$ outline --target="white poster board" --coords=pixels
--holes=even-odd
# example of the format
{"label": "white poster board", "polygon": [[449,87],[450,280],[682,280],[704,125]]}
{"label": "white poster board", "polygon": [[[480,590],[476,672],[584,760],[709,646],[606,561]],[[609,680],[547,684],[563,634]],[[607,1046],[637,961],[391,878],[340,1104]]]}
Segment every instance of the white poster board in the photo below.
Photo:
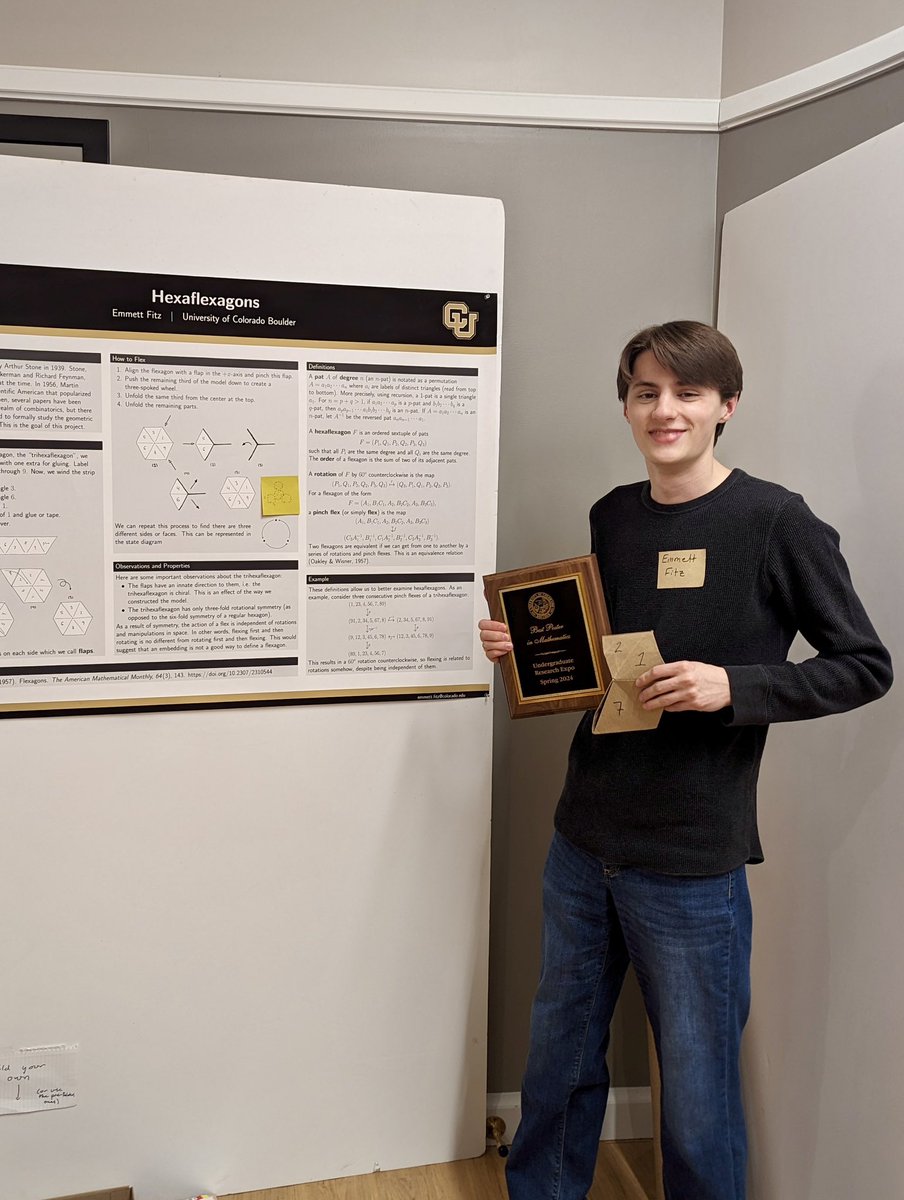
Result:
{"label": "white poster board", "polygon": [[[483,609],[480,576],[491,568],[495,478],[502,245],[502,206],[492,201],[10,160],[0,162],[5,219],[0,235],[0,685],[1,711],[183,703],[486,695],[488,669],[474,647],[475,616]],[[165,212],[192,232],[190,251],[166,230],[145,238]],[[359,259],[349,262],[349,245],[367,238]]]}
{"label": "white poster board", "polygon": [[[760,825],[767,861],[749,873],[755,909],[752,1016],[745,1044],[746,1101],[750,1118],[752,1199],[902,1195],[904,1166],[901,1154],[904,961],[899,949],[904,880],[900,867],[904,766],[902,693],[900,682],[883,701],[853,713],[771,729],[760,781]],[[735,341],[746,372],[743,399],[720,448],[727,461],[801,492],[817,514],[836,528],[858,592],[898,667],[904,653],[900,516],[904,506],[900,450],[904,436],[901,280],[904,269],[904,227],[900,214],[904,175],[904,126],[899,126],[736,209],[725,218],[718,325]]]}
{"label": "white poster board", "polygon": [[[0,866],[0,959],[5,963],[0,1045],[18,1053],[26,1047],[77,1046],[78,1073],[70,1107],[25,1111],[0,1114],[3,1200],[31,1200],[128,1183],[142,1200],[256,1189],[477,1155],[484,1147],[491,738],[491,705],[479,697],[438,703],[283,704],[0,720],[0,753],[4,762],[4,834]],[[6,211],[16,204],[17,223],[2,229],[5,260],[71,270],[171,271],[199,277],[431,289],[439,271],[451,288],[497,293],[502,283],[501,207],[493,201],[39,162],[0,163]],[[478,432],[474,574],[492,562],[495,531],[495,419],[490,406]],[[281,347],[254,347],[254,357],[286,358]],[[152,469],[132,444],[134,472]],[[103,491],[104,512],[112,512],[113,486]]]}

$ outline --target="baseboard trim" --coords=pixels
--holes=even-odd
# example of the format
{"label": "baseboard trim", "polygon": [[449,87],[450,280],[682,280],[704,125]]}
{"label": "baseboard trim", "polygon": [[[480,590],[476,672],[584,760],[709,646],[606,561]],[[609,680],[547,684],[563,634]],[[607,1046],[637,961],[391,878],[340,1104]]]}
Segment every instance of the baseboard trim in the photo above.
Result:
{"label": "baseboard trim", "polygon": [[[649,1087],[616,1087],[611,1089],[600,1140],[628,1140],[653,1137],[651,1093]],[[520,1092],[487,1094],[487,1115],[501,1117],[506,1125],[505,1142],[510,1143],[520,1122],[521,1110]]]}

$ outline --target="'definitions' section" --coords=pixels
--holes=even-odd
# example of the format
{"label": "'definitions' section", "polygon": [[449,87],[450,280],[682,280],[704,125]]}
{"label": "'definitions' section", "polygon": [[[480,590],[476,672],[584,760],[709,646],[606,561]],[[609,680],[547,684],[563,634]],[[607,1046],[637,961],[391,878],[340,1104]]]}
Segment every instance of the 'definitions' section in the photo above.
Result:
{"label": "'definitions' section", "polygon": [[471,667],[474,573],[449,573],[449,568],[474,563],[478,397],[478,369],[451,365],[417,366],[308,361],[307,568],[325,567],[325,575],[307,575],[307,670],[313,674],[349,675],[356,672],[465,670]]}
{"label": "'definitions' section", "polygon": [[308,566],[313,567],[412,565],[433,562],[472,562],[476,488],[476,438],[478,405],[477,368],[383,366],[308,362]]}

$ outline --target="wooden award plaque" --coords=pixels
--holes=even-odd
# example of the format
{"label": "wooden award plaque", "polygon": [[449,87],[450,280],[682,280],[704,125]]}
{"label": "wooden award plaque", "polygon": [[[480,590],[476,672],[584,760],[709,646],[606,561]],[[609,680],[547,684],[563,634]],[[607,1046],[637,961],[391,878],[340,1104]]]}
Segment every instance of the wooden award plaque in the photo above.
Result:
{"label": "wooden award plaque", "polygon": [[611,679],[602,651],[602,637],[611,633],[596,558],[591,555],[484,576],[485,591],[492,619],[507,624],[514,650],[499,660],[511,716],[515,718],[597,708]]}

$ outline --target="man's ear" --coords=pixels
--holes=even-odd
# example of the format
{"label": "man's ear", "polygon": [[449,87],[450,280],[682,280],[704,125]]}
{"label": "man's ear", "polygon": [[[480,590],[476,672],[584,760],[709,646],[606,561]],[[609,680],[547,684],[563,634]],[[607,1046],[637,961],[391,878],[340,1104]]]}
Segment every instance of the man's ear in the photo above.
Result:
{"label": "man's ear", "polygon": [[735,395],[722,402],[725,411],[719,421],[720,424],[725,424],[732,416],[736,409],[740,399],[740,393],[736,393]]}

